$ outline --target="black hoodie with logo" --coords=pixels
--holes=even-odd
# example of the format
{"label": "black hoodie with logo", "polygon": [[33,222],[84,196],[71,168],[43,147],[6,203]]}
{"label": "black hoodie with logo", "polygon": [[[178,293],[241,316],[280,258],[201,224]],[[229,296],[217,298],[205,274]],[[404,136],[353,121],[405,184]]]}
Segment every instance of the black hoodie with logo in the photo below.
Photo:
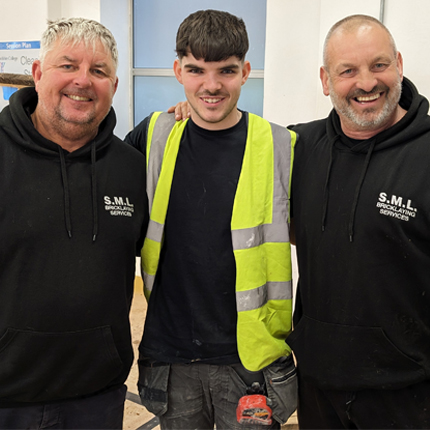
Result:
{"label": "black hoodie with logo", "polygon": [[33,88],[25,88],[16,92],[0,116],[0,406],[19,403],[49,402],[86,396],[120,386],[126,380],[133,358],[129,321],[129,314],[135,271],[135,257],[140,250],[147,223],[147,205],[145,187],[145,163],[143,155],[113,135],[116,119],[112,109],[100,126],[98,134],[92,142],[71,153],[41,136],[33,126],[30,117],[37,103],[37,95]]}
{"label": "black hoodie with logo", "polygon": [[400,105],[408,112],[398,123],[368,140],[352,141],[342,133],[338,114],[333,109],[328,118],[292,127],[300,135],[295,151],[292,188],[292,207],[295,226],[299,271],[298,297],[294,321],[294,331],[287,340],[295,352],[301,377],[323,389],[357,390],[367,388],[392,389],[409,385],[430,378],[430,122],[428,101],[418,93],[413,84],[404,78]]}

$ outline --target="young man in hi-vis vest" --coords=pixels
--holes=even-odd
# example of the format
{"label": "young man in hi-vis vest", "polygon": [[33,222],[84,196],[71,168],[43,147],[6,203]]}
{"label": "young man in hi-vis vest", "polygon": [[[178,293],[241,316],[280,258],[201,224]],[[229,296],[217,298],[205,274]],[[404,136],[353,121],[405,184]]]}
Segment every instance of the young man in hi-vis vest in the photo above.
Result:
{"label": "young man in hi-vis vest", "polygon": [[193,13],[182,22],[177,33],[174,69],[177,80],[183,85],[191,112],[189,120],[176,122],[173,114],[157,112],[146,118],[126,137],[126,141],[146,155],[150,221],[142,253],[142,266],[148,310],[139,357],[139,392],[144,406],[159,417],[162,429],[217,428],[280,428],[295,409],[297,385],[291,351],[285,340],[291,330],[292,295],[289,226],[290,180],[296,134],[252,114],[238,109],[237,104],[242,86],[248,79],[251,67],[245,56],[249,45],[244,21],[226,12],[206,10]]}

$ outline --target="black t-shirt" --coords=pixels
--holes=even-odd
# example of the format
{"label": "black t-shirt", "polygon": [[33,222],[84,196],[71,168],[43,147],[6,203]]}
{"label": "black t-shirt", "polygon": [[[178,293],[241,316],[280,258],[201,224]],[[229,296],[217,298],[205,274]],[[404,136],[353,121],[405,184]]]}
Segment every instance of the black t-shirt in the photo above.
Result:
{"label": "black t-shirt", "polygon": [[246,119],[244,114],[238,124],[228,130],[212,131],[202,129],[189,120],[182,137],[175,168],[165,226],[165,235],[160,258],[160,262],[149,304],[143,339],[140,349],[142,355],[162,362],[187,362],[200,361],[213,364],[230,364],[239,362],[236,337],[237,315],[235,296],[235,284],[236,270],[231,237],[231,219],[234,199],[241,168],[247,133]]}

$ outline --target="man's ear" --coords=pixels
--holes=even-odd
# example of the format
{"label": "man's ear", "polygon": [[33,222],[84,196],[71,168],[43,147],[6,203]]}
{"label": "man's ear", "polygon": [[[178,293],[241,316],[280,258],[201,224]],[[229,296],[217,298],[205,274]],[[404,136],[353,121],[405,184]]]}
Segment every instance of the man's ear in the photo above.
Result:
{"label": "man's ear", "polygon": [[177,80],[178,80],[179,83],[183,84],[182,77],[182,70],[181,63],[179,59],[177,59],[174,61],[173,68],[174,72]]}
{"label": "man's ear", "polygon": [[35,60],[32,65],[32,74],[35,85],[36,90],[37,92],[38,83],[40,80],[42,75],[41,66],[40,60]]}
{"label": "man's ear", "polygon": [[321,66],[320,69],[320,78],[322,85],[323,90],[323,94],[326,96],[328,96],[330,92],[329,89],[329,76],[327,71],[324,66]]}
{"label": "man's ear", "polygon": [[401,80],[403,80],[403,60],[402,56],[400,52],[397,52],[397,67]]}
{"label": "man's ear", "polygon": [[251,68],[250,62],[249,61],[245,61],[243,65],[242,72],[242,86],[246,82],[250,74]]}

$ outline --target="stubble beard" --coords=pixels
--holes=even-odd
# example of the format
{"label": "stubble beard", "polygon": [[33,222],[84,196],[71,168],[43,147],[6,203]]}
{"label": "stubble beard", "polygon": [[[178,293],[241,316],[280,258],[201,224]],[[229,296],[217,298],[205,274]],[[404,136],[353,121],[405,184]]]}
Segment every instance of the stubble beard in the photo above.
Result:
{"label": "stubble beard", "polygon": [[[371,130],[380,128],[386,121],[387,123],[396,110],[401,97],[402,87],[400,76],[399,75],[397,82],[391,89],[386,86],[377,86],[368,93],[361,91],[360,94],[349,95],[345,98],[342,98],[337,95],[333,89],[331,81],[329,81],[329,92],[332,103],[335,109],[339,115],[345,118],[357,128],[361,130]],[[374,108],[365,109],[361,114],[354,110],[350,100],[358,95],[374,94],[381,91],[386,91],[387,97],[382,109],[378,114]]]}
{"label": "stubble beard", "polygon": [[75,118],[71,115],[67,115],[59,105],[54,110],[54,115],[52,119],[52,126],[58,134],[62,135],[69,140],[79,140],[87,137],[91,139],[97,134],[99,125],[108,114],[109,110],[106,112],[99,124],[96,120],[96,115],[94,110],[87,112],[87,114],[79,119]]}

